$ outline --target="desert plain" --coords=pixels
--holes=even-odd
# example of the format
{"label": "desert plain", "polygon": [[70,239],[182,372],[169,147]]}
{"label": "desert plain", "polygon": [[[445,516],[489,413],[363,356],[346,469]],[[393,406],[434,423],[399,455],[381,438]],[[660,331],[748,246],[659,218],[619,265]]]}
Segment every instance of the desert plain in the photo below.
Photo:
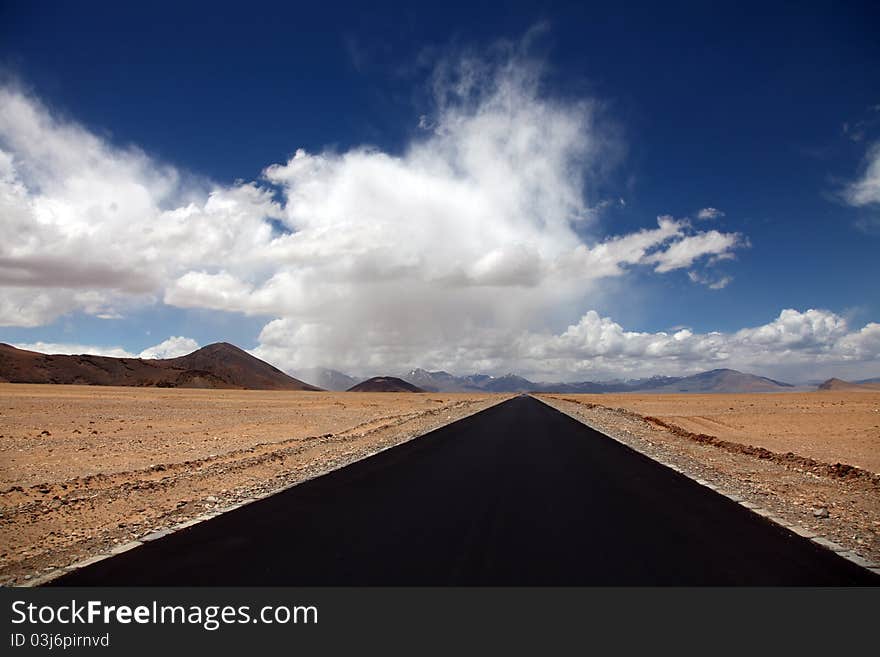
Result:
{"label": "desert plain", "polygon": [[[504,401],[512,395],[453,393],[349,393],[180,389],[0,383],[0,583],[13,584],[36,582],[81,560],[121,549],[139,539],[270,494]],[[778,394],[644,395],[536,395],[546,402],[659,460],[676,463],[687,474],[716,484],[816,534],[827,536],[868,559],[880,559],[880,392],[811,392]]]}
{"label": "desert plain", "polygon": [[613,408],[620,408],[682,428],[691,433],[710,435],[726,441],[762,447],[773,452],[792,453],[831,464],[839,462],[880,474],[880,392],[820,392],[798,393],[724,394],[619,394],[560,396],[577,398],[581,402],[594,403]]}
{"label": "desert plain", "polygon": [[150,534],[298,483],[486,408],[510,396],[471,394],[326,393],[290,391],[219,390],[0,383],[0,582],[20,584]]}

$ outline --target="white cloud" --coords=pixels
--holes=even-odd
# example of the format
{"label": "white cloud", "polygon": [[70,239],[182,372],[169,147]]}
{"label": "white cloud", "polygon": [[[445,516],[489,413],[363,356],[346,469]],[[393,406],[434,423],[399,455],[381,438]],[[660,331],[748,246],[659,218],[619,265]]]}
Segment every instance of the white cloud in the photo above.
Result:
{"label": "white cloud", "polygon": [[147,359],[164,359],[173,358],[189,354],[199,348],[199,343],[190,338],[179,336],[173,336],[160,343],[144,350],[138,355],[138,358]]}
{"label": "white cloud", "polygon": [[74,344],[68,343],[49,343],[40,341],[32,343],[14,343],[12,346],[25,350],[47,354],[68,355],[80,355],[84,354],[102,356],[107,356],[121,358],[134,358],[135,356],[126,350],[120,347],[114,347]]}
{"label": "white cloud", "polygon": [[843,198],[851,205],[858,207],[880,203],[880,142],[876,142],[869,148],[865,157],[865,170],[860,178],[846,187],[843,192]]}
{"label": "white cloud", "polygon": [[664,273],[676,269],[688,267],[703,256],[725,256],[729,254],[735,249],[746,245],[747,243],[742,236],[736,233],[724,233],[714,230],[687,236],[671,244],[666,250],[660,251],[648,257],[646,261],[657,263],[655,270],[659,273]]}
{"label": "white cloud", "polygon": [[733,278],[730,276],[723,276],[719,278],[712,278],[695,271],[688,271],[688,277],[692,282],[704,285],[710,289],[717,290],[724,289],[732,282]]}
{"label": "white cloud", "polygon": [[715,367],[727,367],[762,371],[781,368],[809,375],[818,367],[868,361],[875,369],[880,363],[880,324],[870,323],[858,331],[851,331],[843,318],[829,311],[811,309],[804,312],[786,308],[771,323],[730,333],[713,332],[701,334],[685,329],[671,334],[663,332],[649,333],[626,331],[618,324],[591,311],[559,336],[531,335],[527,338],[531,356],[552,361],[549,371],[569,363],[586,371],[629,372],[642,375],[660,372],[685,373]]}
{"label": "white cloud", "polygon": [[[558,102],[541,96],[538,66],[512,59],[488,65],[468,59],[436,76],[437,106],[430,130],[398,157],[368,148],[313,154],[300,151],[286,163],[267,167],[264,180],[281,191],[279,203],[265,183],[240,183],[229,188],[194,180],[132,148],[116,148],[77,125],[60,121],[36,100],[8,87],[0,90],[0,199],[5,240],[0,248],[0,325],[37,326],[75,310],[106,318],[121,316],[130,306],[159,301],[178,306],[211,308],[328,323],[359,313],[358,321],[382,325],[383,314],[372,311],[376,300],[384,304],[388,323],[401,323],[402,316],[436,309],[436,300],[456,305],[455,290],[463,297],[465,314],[509,315],[493,288],[507,288],[504,305],[520,304],[526,321],[557,301],[580,293],[599,277],[623,275],[628,267],[655,263],[658,273],[684,267],[698,258],[736,248],[739,239],[731,234],[694,232],[685,222],[660,221],[660,229],[611,238],[596,235],[584,242],[572,226],[589,233],[596,210],[585,197],[584,178],[602,166],[610,144],[590,102]],[[278,235],[268,218],[282,221],[291,232]]]}
{"label": "white cloud", "polygon": [[[780,318],[752,334],[645,333],[626,331],[610,319],[585,311],[600,281],[640,268],[659,276],[686,269],[693,280],[717,289],[730,283],[707,270],[749,244],[742,234],[697,229],[687,220],[658,216],[656,226],[616,236],[601,233],[594,217],[609,204],[588,194],[613,144],[594,103],[551,100],[542,94],[537,67],[516,61],[480,65],[468,60],[457,68],[450,65],[435,77],[437,104],[417,138],[398,155],[364,147],[341,152],[297,153],[287,162],[268,166],[261,181],[222,186],[191,178],[133,148],[116,148],[81,127],[57,119],[36,100],[12,88],[0,91],[0,325],[33,327],[75,311],[110,318],[158,301],[183,308],[206,308],[268,317],[254,353],[289,370],[319,365],[360,372],[417,366],[440,367],[458,372],[480,370],[577,377],[586,372],[680,371],[718,362],[750,362],[752,353],[771,353],[770,344],[799,354],[812,353],[805,337],[796,347],[784,343],[815,311]],[[821,357],[873,359],[871,325],[856,333],[837,328],[814,343],[829,346]],[[179,336],[142,352],[143,357],[179,355],[199,346]],[[580,317],[567,330],[555,334],[548,326]],[[274,230],[269,218],[282,223],[287,231]]]}
{"label": "white cloud", "polygon": [[49,354],[72,355],[84,354],[122,358],[140,358],[144,359],[171,358],[188,354],[199,348],[199,344],[193,339],[179,336],[173,336],[158,344],[147,348],[136,355],[121,347],[115,346],[101,346],[67,343],[51,343],[42,341],[30,343],[15,343],[12,345],[20,349]]}
{"label": "white cloud", "polygon": [[264,219],[279,212],[268,191],[250,183],[224,188],[187,181],[173,168],[156,162],[136,149],[117,149],[77,125],[57,120],[36,100],[8,87],[0,89],[0,224],[5,238],[0,244],[0,325],[33,326],[49,323],[60,315],[76,310],[97,316],[114,317],[129,306],[157,300],[168,281],[188,268],[219,265],[259,271],[259,248],[271,240],[272,228]]}
{"label": "white cloud", "polygon": [[719,218],[725,216],[725,213],[722,211],[713,207],[709,207],[698,210],[697,217],[700,220],[711,220]]}
{"label": "white cloud", "polygon": [[[672,332],[630,332],[611,319],[590,310],[560,334],[497,328],[474,331],[452,349],[440,350],[428,339],[422,344],[419,361],[407,361],[408,348],[390,343],[380,350],[361,351],[353,348],[334,355],[333,367],[359,374],[374,374],[391,363],[415,363],[459,373],[478,371],[499,374],[513,370],[535,380],[580,380],[663,374],[684,374],[724,367],[801,379],[830,376],[847,368],[855,377],[875,375],[880,366],[880,324],[870,323],[859,330],[851,330],[843,318],[829,311],[812,309],[802,312],[788,308],[767,324],[730,333],[717,332],[697,333],[686,327]],[[325,338],[322,328],[285,319],[273,321],[264,328],[255,355],[289,369],[311,360],[315,352],[321,354]],[[363,341],[372,342],[369,334]]]}
{"label": "white cloud", "polygon": [[[427,339],[418,344],[420,361],[412,361],[411,345],[375,342],[381,346],[371,350],[348,349],[330,358],[334,367],[356,374],[371,374],[386,371],[390,363],[418,363],[458,373],[515,371],[536,380],[585,380],[627,376],[638,377],[657,374],[682,375],[714,368],[727,367],[799,380],[828,377],[848,370],[853,378],[875,376],[880,366],[880,323],[869,323],[857,330],[851,329],[844,318],[828,310],[810,309],[804,312],[786,308],[770,323],[729,333],[720,332],[698,333],[685,327],[668,332],[629,331],[611,319],[591,310],[559,334],[504,328],[486,328],[476,331],[448,350]],[[251,353],[291,372],[316,357],[326,358],[327,333],[323,326],[300,324],[290,319],[277,319],[266,325],[260,336],[260,345]],[[122,348],[38,342],[14,344],[18,348],[53,354],[87,354],[134,358],[172,358],[197,350],[198,342],[186,337],[172,337],[135,355]],[[364,335],[364,342],[374,343],[376,335]]]}

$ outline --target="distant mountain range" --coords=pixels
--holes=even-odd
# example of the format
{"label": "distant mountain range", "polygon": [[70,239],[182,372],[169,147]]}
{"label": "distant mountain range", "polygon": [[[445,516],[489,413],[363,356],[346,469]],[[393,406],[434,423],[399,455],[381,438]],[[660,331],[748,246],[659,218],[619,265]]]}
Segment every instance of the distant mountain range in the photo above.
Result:
{"label": "distant mountain range", "polygon": [[488,387],[496,378],[486,375],[474,375],[459,377],[450,374],[444,371],[436,371],[432,372],[420,368],[411,370],[407,373],[398,375],[401,378],[425,390],[435,392],[493,391]]}
{"label": "distant mountain range", "polygon": [[784,390],[794,387],[789,384],[728,369],[714,370],[686,377],[665,377],[659,376],[634,380],[609,382],[597,382],[589,381],[570,383],[534,382],[514,374],[497,377],[474,375],[466,377],[455,377],[446,372],[430,372],[420,369],[414,369],[400,377],[426,390],[447,392],[462,391],[476,391],[510,393],[526,392],[591,393],[595,394],[619,392],[695,393],[704,392],[763,392]]}
{"label": "distant mountain range", "polygon": [[321,368],[310,368],[306,369],[296,370],[293,374],[296,378],[322,389],[332,391],[343,391],[347,390],[361,381],[359,378],[353,377],[333,369]]}
{"label": "distant mountain range", "polygon": [[595,394],[621,392],[688,393],[701,393],[724,392],[728,393],[781,391],[793,387],[789,384],[729,369],[718,369],[684,377],[666,377],[662,376],[615,382],[534,383],[509,375],[491,384],[494,391],[505,392],[537,391],[567,393],[591,393]]}
{"label": "distant mountain range", "polygon": [[0,343],[0,381],[19,383],[42,383],[183,388],[219,388],[273,390],[315,390],[315,387],[296,379],[267,363],[228,343],[214,343],[182,357],[167,359],[118,358],[90,355],[50,355],[18,349],[7,344]]}
{"label": "distant mountain range", "polygon": [[[585,393],[651,392],[656,393],[729,393],[778,392],[797,389],[791,384],[730,369],[717,369],[684,377],[658,376],[632,380],[599,382],[589,381],[569,383],[534,382],[513,373],[498,377],[482,374],[456,376],[444,371],[413,370],[397,376],[374,377],[365,381],[332,369],[314,368],[297,372],[297,379],[229,343],[214,343],[179,358],[165,359],[117,358],[89,355],[50,355],[18,349],[10,345],[0,343],[0,382],[43,383],[198,388],[221,388],[275,390],[346,390],[514,393],[530,392]],[[831,379],[819,385],[819,390],[880,390],[880,377],[852,382]]]}
{"label": "distant mountain range", "polygon": [[729,369],[716,369],[686,377],[661,385],[652,388],[651,392],[662,393],[710,393],[715,392],[738,393],[767,392],[778,392],[795,388],[792,384]]}
{"label": "distant mountain range", "polygon": [[[497,393],[552,392],[573,394],[582,393],[596,394],[622,392],[689,393],[729,392],[734,393],[783,391],[794,389],[790,384],[729,369],[719,369],[684,377],[671,377],[659,376],[625,381],[597,382],[589,381],[570,383],[534,382],[513,373],[498,377],[479,374],[459,377],[444,371],[431,371],[418,368],[396,376],[401,379],[426,391],[435,392],[493,392]],[[315,369],[310,379],[306,370],[298,372],[301,378],[315,385],[331,390],[348,390],[355,378],[335,370]]]}

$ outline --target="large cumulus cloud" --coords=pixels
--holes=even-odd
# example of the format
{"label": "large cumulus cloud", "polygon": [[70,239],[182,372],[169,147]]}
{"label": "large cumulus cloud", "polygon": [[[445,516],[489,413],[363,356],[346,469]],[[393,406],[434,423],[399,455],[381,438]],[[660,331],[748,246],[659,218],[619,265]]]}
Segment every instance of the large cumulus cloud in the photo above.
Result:
{"label": "large cumulus cloud", "polygon": [[[34,328],[73,311],[110,319],[151,304],[219,310],[267,317],[256,353],[290,369],[321,365],[363,371],[424,364],[462,370],[521,368],[532,375],[557,368],[561,376],[612,365],[636,371],[634,358],[685,367],[696,361],[713,362],[736,352],[729,341],[760,351],[764,333],[749,338],[631,333],[584,307],[598,281],[639,268],[659,277],[700,268],[690,279],[720,289],[730,280],[708,277],[707,270],[749,243],[742,234],[696,228],[690,221],[661,215],[652,226],[622,234],[604,234],[594,220],[604,203],[588,196],[614,144],[591,101],[550,99],[542,89],[539,65],[513,57],[491,63],[468,59],[445,65],[435,79],[435,108],[420,120],[423,131],[399,154],[366,147],[311,153],[299,150],[285,162],[267,165],[261,180],[219,186],[156,160],[135,147],[117,147],[72,122],[60,119],[32,96],[7,86],[0,93],[0,325]],[[874,338],[857,332],[833,334],[836,353],[855,354]],[[546,318],[564,316],[575,324],[562,333],[553,333]]]}
{"label": "large cumulus cloud", "polygon": [[[489,328],[473,331],[454,346],[438,348],[438,343],[425,339],[414,361],[410,349],[391,342],[378,351],[347,350],[335,355],[334,362],[341,368],[361,373],[373,373],[389,362],[424,366],[456,372],[482,371],[496,373],[515,371],[536,380],[597,380],[622,377],[641,377],[659,374],[689,374],[712,368],[733,368],[798,380],[850,373],[855,378],[872,373],[880,363],[880,323],[869,323],[857,331],[850,328],[845,318],[828,310],[812,309],[804,311],[785,309],[769,323],[732,332],[698,333],[684,327],[675,331],[645,332],[627,330],[618,323],[591,310],[560,333],[530,331],[510,326]],[[271,321],[261,333],[257,355],[275,362],[294,364],[308,362],[323,355],[325,337],[321,326],[301,324],[287,318]]]}

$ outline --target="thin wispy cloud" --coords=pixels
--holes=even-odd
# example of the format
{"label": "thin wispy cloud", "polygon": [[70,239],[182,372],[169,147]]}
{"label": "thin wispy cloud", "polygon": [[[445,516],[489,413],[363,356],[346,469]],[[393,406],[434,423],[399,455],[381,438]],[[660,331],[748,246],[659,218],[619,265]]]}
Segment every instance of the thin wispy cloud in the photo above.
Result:
{"label": "thin wispy cloud", "polygon": [[863,170],[860,176],[843,190],[843,198],[848,204],[858,207],[880,204],[880,142],[876,142],[869,147],[864,159]]}
{"label": "thin wispy cloud", "polygon": [[716,290],[720,290],[725,288],[733,281],[733,277],[729,276],[722,276],[719,278],[714,278],[706,276],[696,271],[688,271],[688,277],[692,282],[704,285],[710,289]]}
{"label": "thin wispy cloud", "polygon": [[724,212],[716,208],[712,207],[707,207],[702,209],[697,212],[697,218],[700,220],[711,220],[719,218],[725,216]]}

